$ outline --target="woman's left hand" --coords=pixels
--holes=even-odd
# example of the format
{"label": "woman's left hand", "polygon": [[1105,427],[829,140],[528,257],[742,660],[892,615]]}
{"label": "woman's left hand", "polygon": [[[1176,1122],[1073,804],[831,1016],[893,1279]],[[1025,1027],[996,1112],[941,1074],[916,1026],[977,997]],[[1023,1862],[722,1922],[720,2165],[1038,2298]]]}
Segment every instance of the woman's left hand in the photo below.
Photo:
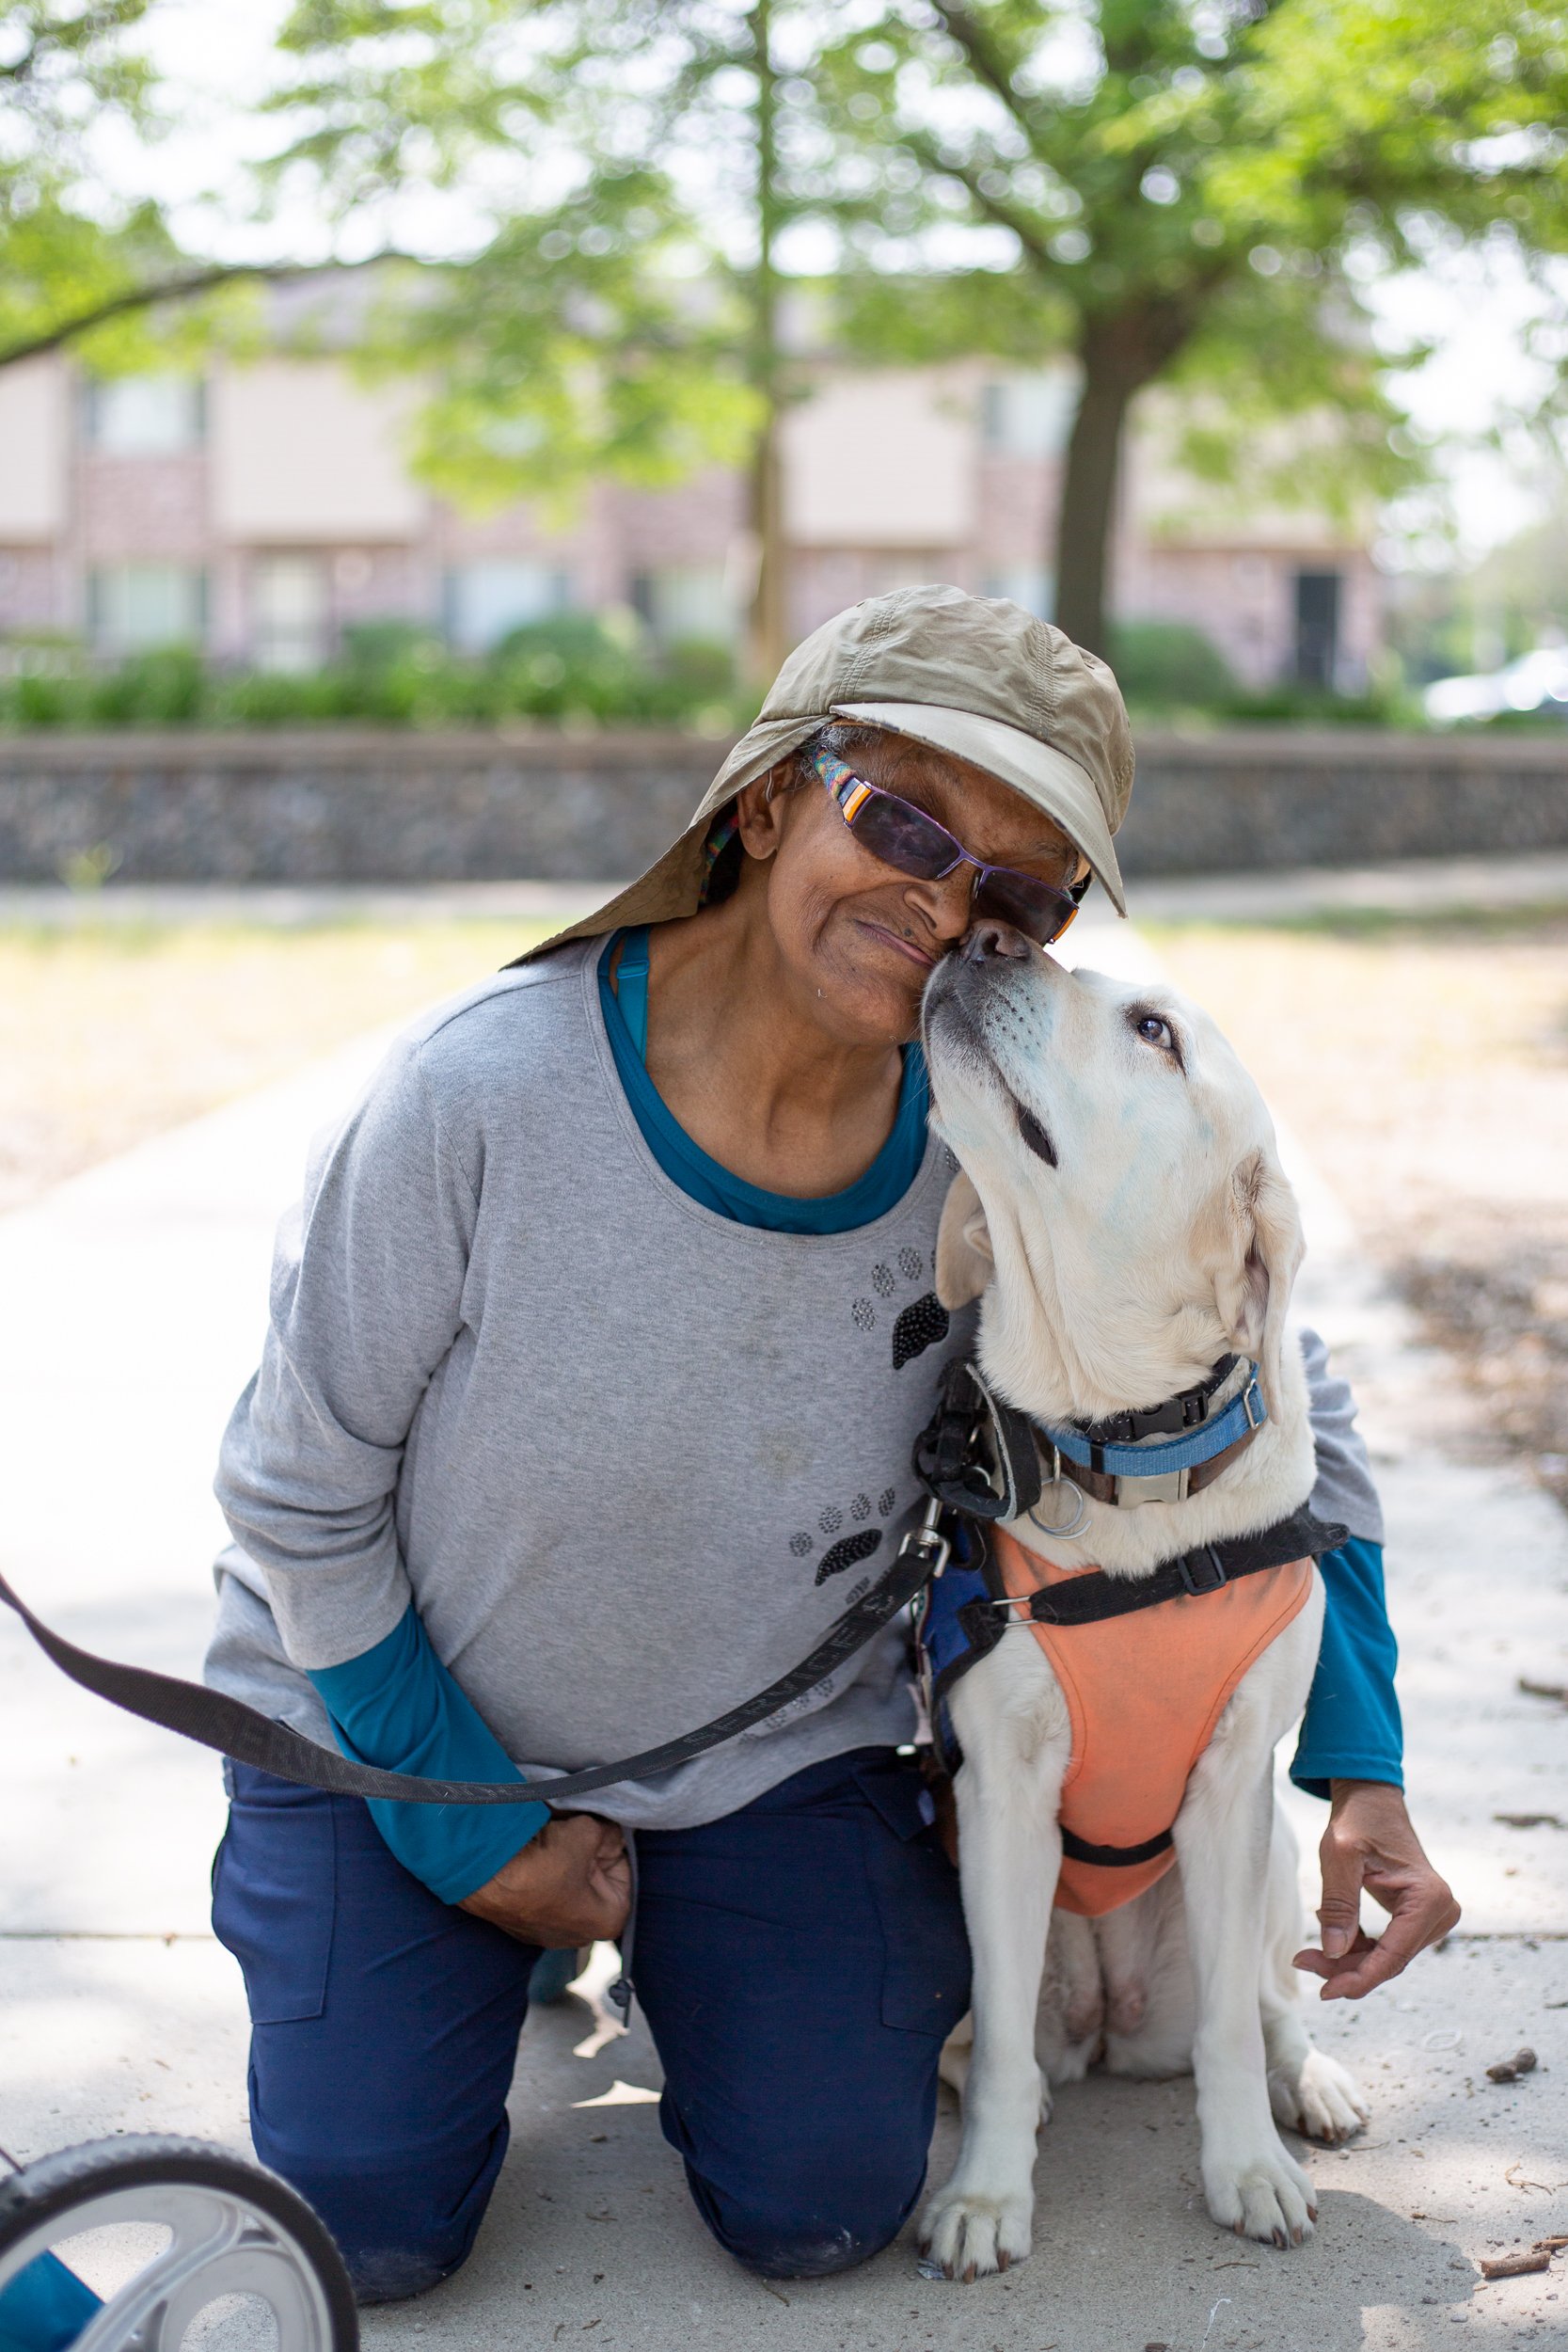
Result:
{"label": "woman's left hand", "polygon": [[547,1949],[570,1948],[619,1937],[628,1915],[631,1886],[630,1862],[620,1825],[590,1813],[558,1813],[487,1882],[457,1906],[491,1923],[517,1940]]}
{"label": "woman's left hand", "polygon": [[[1411,1823],[1402,1790],[1386,1783],[1348,1780],[1332,1782],[1330,1820],[1320,1847],[1323,1897],[1319,1914],[1323,1946],[1297,1952],[1293,1965],[1323,1979],[1321,1999],[1357,1999],[1400,1974],[1419,1952],[1450,1933],[1462,1913],[1449,1886],[1426,1856]],[[1382,1936],[1371,1938],[1359,1926],[1362,1887],[1391,1915]]]}

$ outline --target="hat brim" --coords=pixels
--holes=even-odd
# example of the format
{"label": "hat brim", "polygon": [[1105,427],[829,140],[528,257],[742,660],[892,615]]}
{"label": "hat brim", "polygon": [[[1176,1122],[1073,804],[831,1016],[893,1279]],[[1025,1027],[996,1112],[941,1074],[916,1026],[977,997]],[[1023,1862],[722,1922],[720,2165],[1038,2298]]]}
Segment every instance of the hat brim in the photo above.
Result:
{"label": "hat brim", "polygon": [[[953,707],[906,703],[832,705],[831,716],[896,732],[980,767],[1018,791],[1055,822],[1083,854],[1119,914],[1127,914],[1123,886],[1109,829],[1092,783],[1078,764],[1031,735],[997,721]],[[815,714],[758,723],[731,749],[687,830],[640,878],[590,914],[515,960],[522,965],[575,939],[679,918],[698,911],[706,871],[705,842],[714,816],[733,798],[831,723],[826,716]]]}
{"label": "hat brim", "polygon": [[994,719],[954,707],[890,702],[834,705],[834,717],[894,731],[981,768],[1023,795],[1053,821],[1082,853],[1120,915],[1127,914],[1124,891],[1112,837],[1097,792],[1086,771],[1067,755],[1034,736]]}
{"label": "hat brim", "polygon": [[514,960],[520,966],[574,940],[591,938],[621,928],[636,928],[688,916],[699,910],[707,872],[705,843],[714,817],[748,785],[758,780],[829,723],[821,714],[754,724],[731,749],[702,801],[689,828],[644,873],[597,910]]}

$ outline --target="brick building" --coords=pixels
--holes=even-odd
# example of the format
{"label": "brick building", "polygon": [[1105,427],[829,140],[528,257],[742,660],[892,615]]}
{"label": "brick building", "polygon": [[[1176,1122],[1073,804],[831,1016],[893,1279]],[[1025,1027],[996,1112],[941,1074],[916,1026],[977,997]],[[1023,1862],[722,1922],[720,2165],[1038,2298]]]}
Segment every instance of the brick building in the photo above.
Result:
{"label": "brick building", "polygon": [[[655,495],[600,484],[563,529],[521,504],[478,520],[459,514],[415,481],[402,455],[416,392],[365,387],[335,357],[278,355],[246,365],[217,361],[204,380],[156,375],[93,382],[64,359],[45,358],[0,372],[0,636],[66,631],[106,658],[154,643],[198,642],[217,660],[303,669],[328,656],[347,626],[394,615],[439,627],[457,647],[479,650],[521,622],[561,610],[631,605],[662,639],[733,635],[749,589],[741,482],[718,469]],[[1066,372],[1007,373],[974,362],[945,368],[873,373],[823,364],[813,397],[788,411],[783,437],[792,611],[800,633],[860,596],[935,577],[1051,611],[1053,587],[1045,560],[1072,398]],[[1130,452],[1113,573],[1119,614],[1196,623],[1249,687],[1291,678],[1356,688],[1381,638],[1379,585],[1366,548],[1311,513],[1228,517],[1164,463],[1147,434]]]}

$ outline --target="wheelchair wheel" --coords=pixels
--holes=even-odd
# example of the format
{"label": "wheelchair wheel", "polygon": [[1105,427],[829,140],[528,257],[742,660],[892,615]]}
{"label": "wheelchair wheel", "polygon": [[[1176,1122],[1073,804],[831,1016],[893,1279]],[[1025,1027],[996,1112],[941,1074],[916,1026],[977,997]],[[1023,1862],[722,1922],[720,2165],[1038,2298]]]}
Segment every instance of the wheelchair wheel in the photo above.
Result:
{"label": "wheelchair wheel", "polygon": [[77,2233],[125,2224],[156,2224],[169,2232],[167,2243],[90,2316],[70,2349],[75,2352],[177,2352],[198,2316],[221,2298],[239,2296],[265,2304],[274,2317],[277,2352],[357,2352],[358,2328],[352,2286],[338,2249],[316,2214],[285,2182],[252,2161],[208,2143],[177,2137],[126,2135],[55,2152],[0,2182],[0,2291],[35,2261]]}

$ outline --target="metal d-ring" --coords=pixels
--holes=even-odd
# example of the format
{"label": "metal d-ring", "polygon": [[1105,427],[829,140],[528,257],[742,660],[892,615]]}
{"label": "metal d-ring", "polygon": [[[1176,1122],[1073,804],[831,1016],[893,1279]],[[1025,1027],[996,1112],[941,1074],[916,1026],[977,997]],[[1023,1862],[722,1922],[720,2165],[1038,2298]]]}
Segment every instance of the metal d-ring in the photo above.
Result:
{"label": "metal d-ring", "polygon": [[1031,1507],[1025,1516],[1041,1532],[1060,1540],[1071,1539],[1085,1532],[1089,1524],[1085,1495],[1076,1483],[1062,1476],[1059,1454],[1053,1451],[1053,1469],[1052,1477],[1046,1484],[1046,1490],[1054,1487],[1069,1487],[1076,1505],[1075,1515],[1069,1523],[1059,1527],[1049,1524],[1037,1516],[1037,1507]]}

